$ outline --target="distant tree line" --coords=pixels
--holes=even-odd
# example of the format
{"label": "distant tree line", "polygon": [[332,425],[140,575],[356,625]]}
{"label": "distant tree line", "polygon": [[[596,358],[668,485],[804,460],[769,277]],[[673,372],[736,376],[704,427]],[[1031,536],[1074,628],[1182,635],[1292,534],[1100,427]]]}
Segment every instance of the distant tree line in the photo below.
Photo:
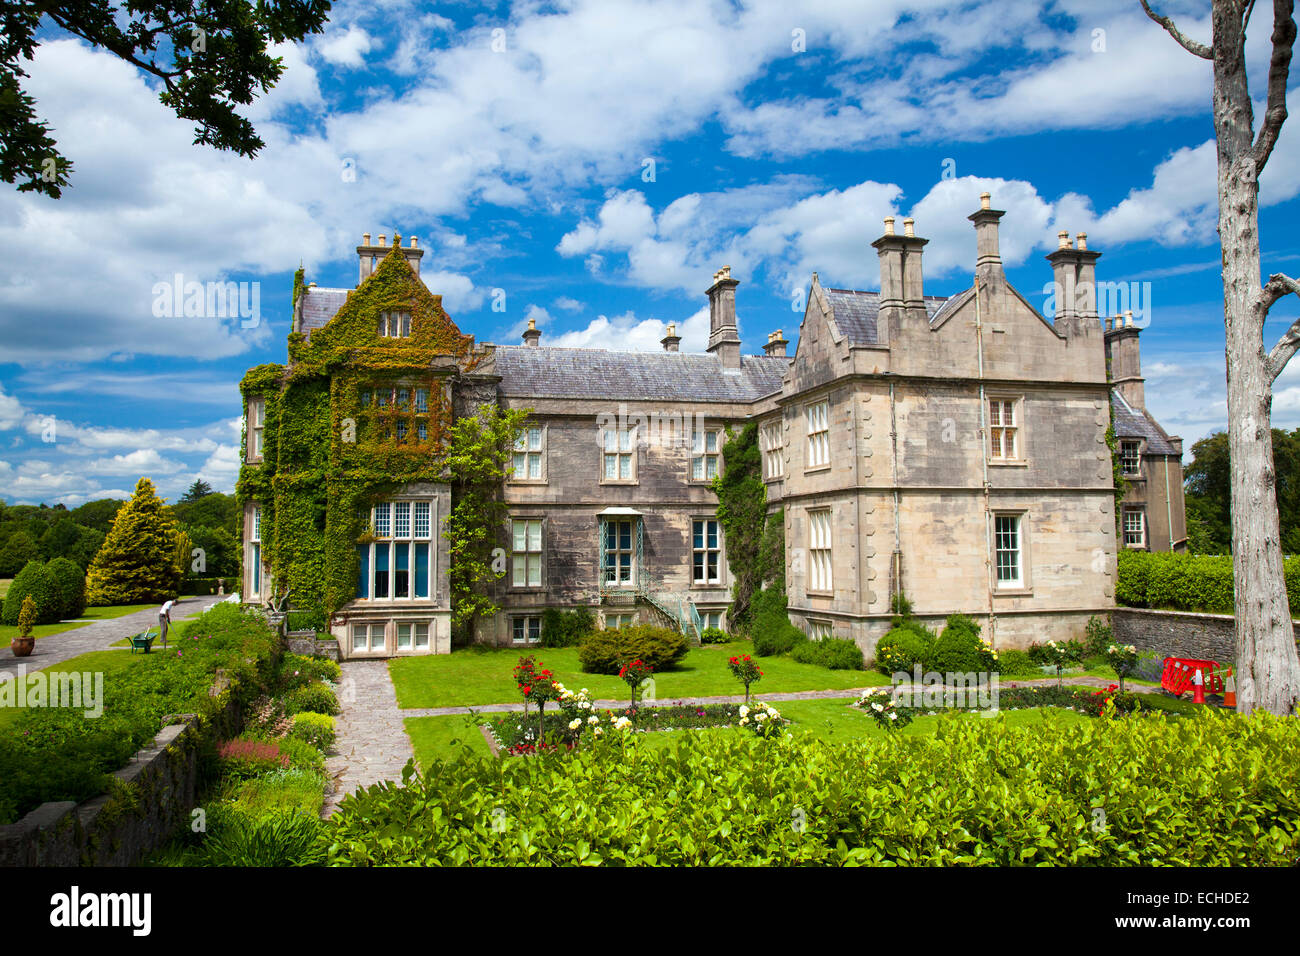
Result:
{"label": "distant tree line", "polygon": [[[1185,494],[1189,551],[1202,554],[1231,554],[1231,510],[1229,442],[1227,432],[1218,432],[1196,442],[1192,447],[1193,460],[1185,469]],[[1282,550],[1284,554],[1300,554],[1300,428],[1290,432],[1279,429],[1272,429],[1273,453]]]}
{"label": "distant tree line", "polygon": [[[59,558],[68,559],[85,571],[101,548],[123,501],[115,499],[98,499],[70,509],[63,505],[13,505],[0,501],[0,578],[14,578],[29,561],[49,562]],[[197,479],[182,498],[166,509],[177,525],[188,537],[192,548],[202,549],[206,570],[194,576],[235,578],[240,571],[239,512],[234,496],[213,491],[208,483]]]}

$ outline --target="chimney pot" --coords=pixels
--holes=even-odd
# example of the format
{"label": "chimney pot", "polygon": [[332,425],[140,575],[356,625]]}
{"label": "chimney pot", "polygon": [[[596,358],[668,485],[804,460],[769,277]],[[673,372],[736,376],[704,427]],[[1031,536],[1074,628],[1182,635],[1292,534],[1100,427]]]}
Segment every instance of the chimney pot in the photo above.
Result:
{"label": "chimney pot", "polygon": [[410,238],[410,248],[417,248],[417,237],[413,235]]}
{"label": "chimney pot", "polygon": [[884,219],[885,235],[891,236],[895,234],[895,217],[891,216]]}
{"label": "chimney pot", "polygon": [[666,335],[660,341],[665,352],[675,352],[679,351],[680,337],[675,334],[675,323],[668,323]]}
{"label": "chimney pot", "polygon": [[984,209],[991,209],[991,194],[987,191],[980,194],[981,208]]}
{"label": "chimney pot", "polygon": [[1068,231],[1064,230],[1058,231],[1058,248],[1063,249],[1073,248],[1072,247],[1069,237]]}
{"label": "chimney pot", "polygon": [[371,238],[371,234],[365,233],[363,236],[363,245],[368,246],[370,245]]}
{"label": "chimney pot", "polygon": [[1087,248],[1086,242],[1087,238],[1087,234],[1083,232],[1079,232],[1077,235],[1077,249],[1082,250],[1086,250]]}
{"label": "chimney pot", "polygon": [[914,220],[912,217],[908,217],[903,220],[904,226],[904,235],[907,237],[914,237]]}
{"label": "chimney pot", "polygon": [[386,234],[379,234],[378,239],[378,246],[382,247],[386,246]]}

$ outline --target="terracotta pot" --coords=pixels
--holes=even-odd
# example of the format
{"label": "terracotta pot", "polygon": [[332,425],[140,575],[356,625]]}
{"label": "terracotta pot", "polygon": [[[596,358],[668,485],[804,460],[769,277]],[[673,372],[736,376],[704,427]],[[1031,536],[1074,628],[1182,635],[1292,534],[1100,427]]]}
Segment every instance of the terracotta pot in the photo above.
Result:
{"label": "terracotta pot", "polygon": [[17,637],[12,639],[11,644],[11,649],[15,657],[25,657],[30,655],[34,647],[35,638],[31,637]]}

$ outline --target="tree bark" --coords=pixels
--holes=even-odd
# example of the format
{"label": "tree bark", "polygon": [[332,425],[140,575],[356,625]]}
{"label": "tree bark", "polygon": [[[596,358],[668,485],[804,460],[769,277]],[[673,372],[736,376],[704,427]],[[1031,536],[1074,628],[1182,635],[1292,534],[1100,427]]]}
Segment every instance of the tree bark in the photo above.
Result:
{"label": "tree bark", "polygon": [[1299,321],[1270,353],[1264,349],[1263,331],[1270,307],[1298,287],[1285,276],[1271,276],[1267,290],[1261,284],[1258,224],[1258,177],[1271,153],[1287,115],[1285,100],[1287,78],[1295,39],[1294,0],[1275,0],[1266,112],[1257,140],[1246,69],[1245,34],[1256,0],[1213,0],[1212,43],[1208,47],[1182,35],[1170,18],[1155,14],[1147,0],[1140,0],[1144,11],[1190,53],[1214,62],[1213,118],[1217,141],[1218,228],[1222,252],[1225,318],[1225,345],[1237,666],[1238,712],[1264,709],[1277,714],[1293,714],[1300,696],[1300,673],[1283,568],[1271,430],[1272,384],[1300,342]]}
{"label": "tree bark", "polygon": [[1216,0],[1213,17],[1214,87],[1214,121],[1217,143],[1219,220],[1225,312],[1225,346],[1231,477],[1232,523],[1239,712],[1248,713],[1259,707],[1277,714],[1292,713],[1300,693],[1300,673],[1283,570],[1271,431],[1272,371],[1262,335],[1268,308],[1262,306],[1258,221],[1258,165],[1254,147],[1253,112],[1247,83],[1241,3],[1230,0]]}

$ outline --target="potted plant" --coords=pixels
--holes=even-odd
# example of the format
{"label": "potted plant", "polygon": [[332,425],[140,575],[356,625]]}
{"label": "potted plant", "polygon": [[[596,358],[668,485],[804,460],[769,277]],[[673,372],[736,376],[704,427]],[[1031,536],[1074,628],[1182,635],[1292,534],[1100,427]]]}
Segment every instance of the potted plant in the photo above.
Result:
{"label": "potted plant", "polygon": [[30,635],[37,618],[37,610],[36,605],[31,595],[27,595],[24,599],[20,609],[18,624],[19,635],[11,640],[11,649],[15,657],[24,657],[29,656],[34,648],[35,638]]}

